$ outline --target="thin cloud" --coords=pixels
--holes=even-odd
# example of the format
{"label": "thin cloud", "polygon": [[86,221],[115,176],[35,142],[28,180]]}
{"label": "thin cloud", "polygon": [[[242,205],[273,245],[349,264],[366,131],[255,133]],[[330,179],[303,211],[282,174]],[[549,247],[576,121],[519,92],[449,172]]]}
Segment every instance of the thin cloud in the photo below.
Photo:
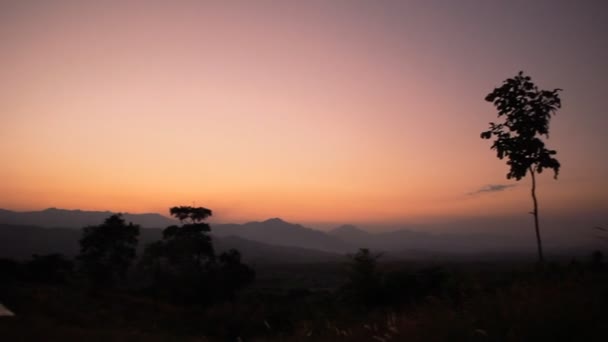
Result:
{"label": "thin cloud", "polygon": [[468,193],[468,195],[476,195],[485,193],[489,193],[500,192],[505,190],[516,186],[516,184],[490,184],[484,186],[477,190],[473,192]]}

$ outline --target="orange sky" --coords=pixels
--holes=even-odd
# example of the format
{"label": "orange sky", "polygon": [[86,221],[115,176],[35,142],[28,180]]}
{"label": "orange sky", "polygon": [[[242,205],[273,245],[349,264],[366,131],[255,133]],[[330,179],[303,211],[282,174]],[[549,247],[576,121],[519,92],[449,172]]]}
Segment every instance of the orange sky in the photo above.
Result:
{"label": "orange sky", "polygon": [[558,182],[544,174],[538,186],[542,209],[552,213],[608,209],[605,98],[608,19],[606,8],[551,2],[488,4],[482,1],[444,2],[234,2],[210,5],[196,2],[38,2],[4,1],[0,6],[0,195],[0,207],[15,210],[35,210],[49,207],[166,213],[169,206],[194,203],[213,209],[217,220],[237,222],[278,216],[295,222],[419,222],[464,216],[525,213],[530,209],[528,178],[502,192],[470,194],[489,184],[516,184],[505,179],[507,168],[478,136],[496,116],[493,107],[482,99],[506,78],[524,69],[541,88],[563,88],[564,107],[553,120],[548,146],[557,150],[562,169]]}

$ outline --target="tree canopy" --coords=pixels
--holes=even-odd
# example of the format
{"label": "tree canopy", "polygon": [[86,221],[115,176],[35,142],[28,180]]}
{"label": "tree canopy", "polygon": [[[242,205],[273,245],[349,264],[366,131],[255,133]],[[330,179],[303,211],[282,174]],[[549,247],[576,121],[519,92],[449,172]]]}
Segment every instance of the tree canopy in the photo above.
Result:
{"label": "tree canopy", "polygon": [[241,254],[234,249],[216,256],[209,233],[211,229],[208,223],[202,221],[212,215],[212,211],[202,207],[179,206],[170,208],[170,214],[180,220],[182,226],[172,225],[163,230],[162,240],[152,243],[146,247],[143,261],[143,265],[151,269],[154,274],[157,289],[170,295],[176,299],[191,302],[206,303],[223,299],[231,299],[238,290],[253,281],[255,274],[252,269],[241,263]]}
{"label": "tree canopy", "polygon": [[136,256],[136,249],[140,227],[131,223],[126,223],[121,214],[116,214],[107,218],[101,225],[85,227],[80,242],[80,251],[78,258],[81,264],[81,270],[93,281],[99,284],[112,283],[119,278],[124,278],[131,263]]}
{"label": "tree canopy", "polygon": [[495,89],[486,96],[485,100],[494,104],[498,113],[498,117],[504,120],[500,123],[490,122],[490,129],[481,133],[481,139],[491,139],[493,135],[495,139],[490,149],[496,150],[498,159],[508,158],[507,164],[510,168],[506,176],[508,180],[514,178],[519,181],[529,173],[532,179],[531,195],[533,200],[533,211],[539,259],[540,262],[544,260],[539,226],[538,211],[538,203],[536,195],[536,173],[540,174],[545,169],[553,169],[555,179],[559,175],[560,163],[554,156],[557,151],[546,148],[542,137],[549,138],[549,122],[551,118],[561,106],[561,100],[559,96],[561,89],[547,90],[541,90],[532,82],[530,77],[525,75],[520,71],[515,77],[505,80],[501,86]]}
{"label": "tree canopy", "polygon": [[178,219],[183,223],[184,221],[188,220],[192,223],[196,223],[200,222],[204,220],[210,216],[212,216],[212,210],[202,207],[181,206],[177,206],[170,208],[170,214]]}
{"label": "tree canopy", "polygon": [[532,82],[530,76],[524,76],[523,72],[519,72],[514,78],[509,78],[499,87],[486,96],[485,100],[493,103],[497,110],[499,118],[505,119],[502,123],[490,122],[490,129],[481,133],[481,139],[489,139],[493,136],[497,137],[490,148],[496,150],[498,159],[507,158],[510,169],[507,175],[508,179],[514,178],[520,181],[530,170],[541,174],[544,169],[553,169],[556,179],[559,172],[560,164],[554,157],[557,151],[546,149],[542,136],[549,137],[549,120],[561,106],[561,101],[558,94],[561,89],[555,89],[551,91],[541,90]]}

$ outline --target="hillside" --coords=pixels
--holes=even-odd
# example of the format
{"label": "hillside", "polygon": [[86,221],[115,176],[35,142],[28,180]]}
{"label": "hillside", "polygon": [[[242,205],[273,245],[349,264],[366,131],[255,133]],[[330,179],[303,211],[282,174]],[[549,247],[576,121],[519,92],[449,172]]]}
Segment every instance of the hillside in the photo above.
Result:
{"label": "hillside", "polygon": [[221,237],[236,236],[246,239],[272,245],[313,249],[329,252],[340,253],[348,252],[354,250],[354,247],[336,237],[323,232],[302,226],[303,225],[288,223],[278,218],[275,218],[260,222],[251,222],[240,225],[238,224],[226,224],[214,225],[212,228],[214,234]]}
{"label": "hillside", "polygon": [[[19,212],[2,209],[0,209],[0,224],[6,224],[27,225],[48,228],[56,227],[71,228],[81,228],[85,226],[99,224],[109,216],[116,213],[108,211],[94,211],[72,210],[49,208],[44,210],[38,211]],[[124,220],[148,228],[162,228],[177,223],[177,221],[156,213],[149,213],[139,214],[123,213]]]}

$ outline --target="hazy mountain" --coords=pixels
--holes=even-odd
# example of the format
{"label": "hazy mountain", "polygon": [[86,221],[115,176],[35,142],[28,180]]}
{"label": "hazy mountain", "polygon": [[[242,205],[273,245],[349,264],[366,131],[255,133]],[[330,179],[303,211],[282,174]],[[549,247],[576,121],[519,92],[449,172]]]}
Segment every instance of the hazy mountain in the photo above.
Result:
{"label": "hazy mountain", "polygon": [[34,254],[44,254],[59,253],[71,257],[77,255],[79,246],[78,243],[80,236],[80,231],[75,229],[67,228],[45,228],[33,226],[18,225],[0,224],[0,258],[6,258],[25,259],[29,258]]}
{"label": "hazy mountain", "polygon": [[451,234],[447,233],[433,233],[411,230],[406,228],[386,232],[370,233],[360,230],[340,231],[340,236],[349,243],[359,248],[368,248],[381,251],[399,252],[404,255],[408,254],[408,251],[416,251],[416,255],[420,251],[442,253],[464,253],[494,251],[511,251],[519,249],[523,247],[528,249],[528,240],[523,241],[523,239],[514,237],[474,233]]}
{"label": "hazy mountain", "polygon": [[[46,254],[59,253],[71,257],[77,255],[79,251],[79,241],[83,232],[79,229],[54,227],[56,228],[46,228],[28,225],[20,225],[0,224],[0,258],[12,258],[25,259],[31,257],[32,254],[38,254],[42,255]],[[146,244],[160,239],[162,235],[162,229],[141,229],[139,241],[140,252]]]}
{"label": "hazy mountain", "polygon": [[240,225],[232,224],[212,225],[213,234],[220,237],[234,236],[271,245],[297,247],[336,253],[351,253],[360,248],[367,248],[378,251],[392,252],[396,255],[406,255],[423,251],[427,253],[454,253],[458,254],[495,251],[516,251],[522,249],[526,250],[534,247],[533,240],[496,235],[476,233],[461,234],[431,233],[406,229],[401,229],[385,232],[377,232],[371,233],[352,225],[343,225],[328,232],[324,232],[286,222],[277,218],[259,222],[252,222]]}
{"label": "hazy mountain", "polygon": [[[92,211],[70,210],[51,208],[40,211],[18,212],[0,209],[0,224],[27,225],[50,228],[48,227],[80,228],[90,225],[96,225],[100,224],[108,217],[115,213],[108,211]],[[162,228],[177,223],[177,221],[159,214],[154,213],[136,214],[124,213],[123,216],[127,222],[132,222],[148,228]]]}
{"label": "hazy mountain", "polygon": [[[70,228],[45,228],[33,226],[14,225],[0,224],[0,258],[28,259],[34,254],[42,255],[55,253],[59,253],[71,258],[77,255],[79,250],[79,240],[81,236],[81,230]],[[219,253],[231,249],[236,249],[240,251],[244,261],[250,263],[285,263],[322,262],[339,260],[342,255],[316,250],[293,247],[275,246],[232,236],[224,237],[213,236],[214,249]],[[149,229],[141,229],[138,246],[138,253],[140,256],[147,244],[162,238],[162,229]]]}
{"label": "hazy mountain", "polygon": [[346,243],[356,248],[368,248],[374,250],[383,251],[398,252],[405,255],[409,253],[403,251],[416,251],[417,255],[421,250],[425,253],[434,251],[438,252],[459,253],[473,250],[480,251],[499,249],[508,249],[513,247],[516,243],[513,238],[495,237],[490,235],[478,234],[462,234],[432,233],[420,231],[416,231],[406,228],[397,229],[392,231],[378,232],[371,233],[352,225],[343,225],[328,232],[328,234],[337,237]]}
{"label": "hazy mountain", "polygon": [[[380,252],[388,252],[387,255],[409,257],[413,255],[471,255],[477,253],[489,254],[512,253],[527,253],[536,251],[535,241],[531,234],[501,235],[497,233],[471,232],[465,233],[464,222],[454,222],[454,230],[462,233],[448,233],[448,228],[442,233],[433,233],[404,228],[381,232],[369,232],[352,225],[344,225],[327,232],[320,231],[274,218],[260,222],[251,222],[243,224],[212,224],[212,234],[221,249],[229,249],[231,244],[243,252],[244,258],[267,260],[281,259],[281,254],[286,259],[314,259],[319,260],[334,254],[341,255],[354,252],[359,248],[367,248]],[[78,250],[79,229],[72,229],[100,223],[112,213],[71,210],[49,209],[43,211],[19,213],[0,209],[0,255],[17,255],[28,258],[33,252],[40,254],[58,252],[74,256]],[[550,225],[547,225],[544,247],[549,252],[584,246],[589,250],[593,243],[604,242],[597,239],[587,241],[572,239],[557,239],[552,237]],[[165,227],[178,222],[157,214],[126,214],[125,218],[144,227]],[[140,246],[159,239],[161,235],[161,229],[141,229]],[[490,227],[500,226],[501,231],[508,232],[513,222],[506,220],[486,223]],[[40,227],[65,227],[71,229],[44,229]]]}
{"label": "hazy mountain", "polygon": [[369,239],[371,235],[370,233],[357,227],[353,225],[343,225],[329,231],[328,234],[334,236],[351,245],[358,246],[364,243]]}
{"label": "hazy mountain", "polygon": [[234,236],[229,236],[220,238],[214,236],[213,241],[216,252],[222,252],[234,248],[241,252],[244,261],[248,263],[283,263],[287,262],[294,263],[323,262],[338,261],[344,259],[344,255],[335,253],[326,252],[314,249],[310,249],[295,247],[291,247],[271,245]]}
{"label": "hazy mountain", "polygon": [[212,230],[214,234],[220,237],[235,236],[250,240],[272,245],[305,248],[338,253],[348,252],[353,250],[349,244],[334,236],[332,236],[324,232],[304,227],[298,224],[292,224],[284,221],[278,218],[274,218],[261,222],[251,222],[240,225],[238,224],[221,224],[212,226]]}

